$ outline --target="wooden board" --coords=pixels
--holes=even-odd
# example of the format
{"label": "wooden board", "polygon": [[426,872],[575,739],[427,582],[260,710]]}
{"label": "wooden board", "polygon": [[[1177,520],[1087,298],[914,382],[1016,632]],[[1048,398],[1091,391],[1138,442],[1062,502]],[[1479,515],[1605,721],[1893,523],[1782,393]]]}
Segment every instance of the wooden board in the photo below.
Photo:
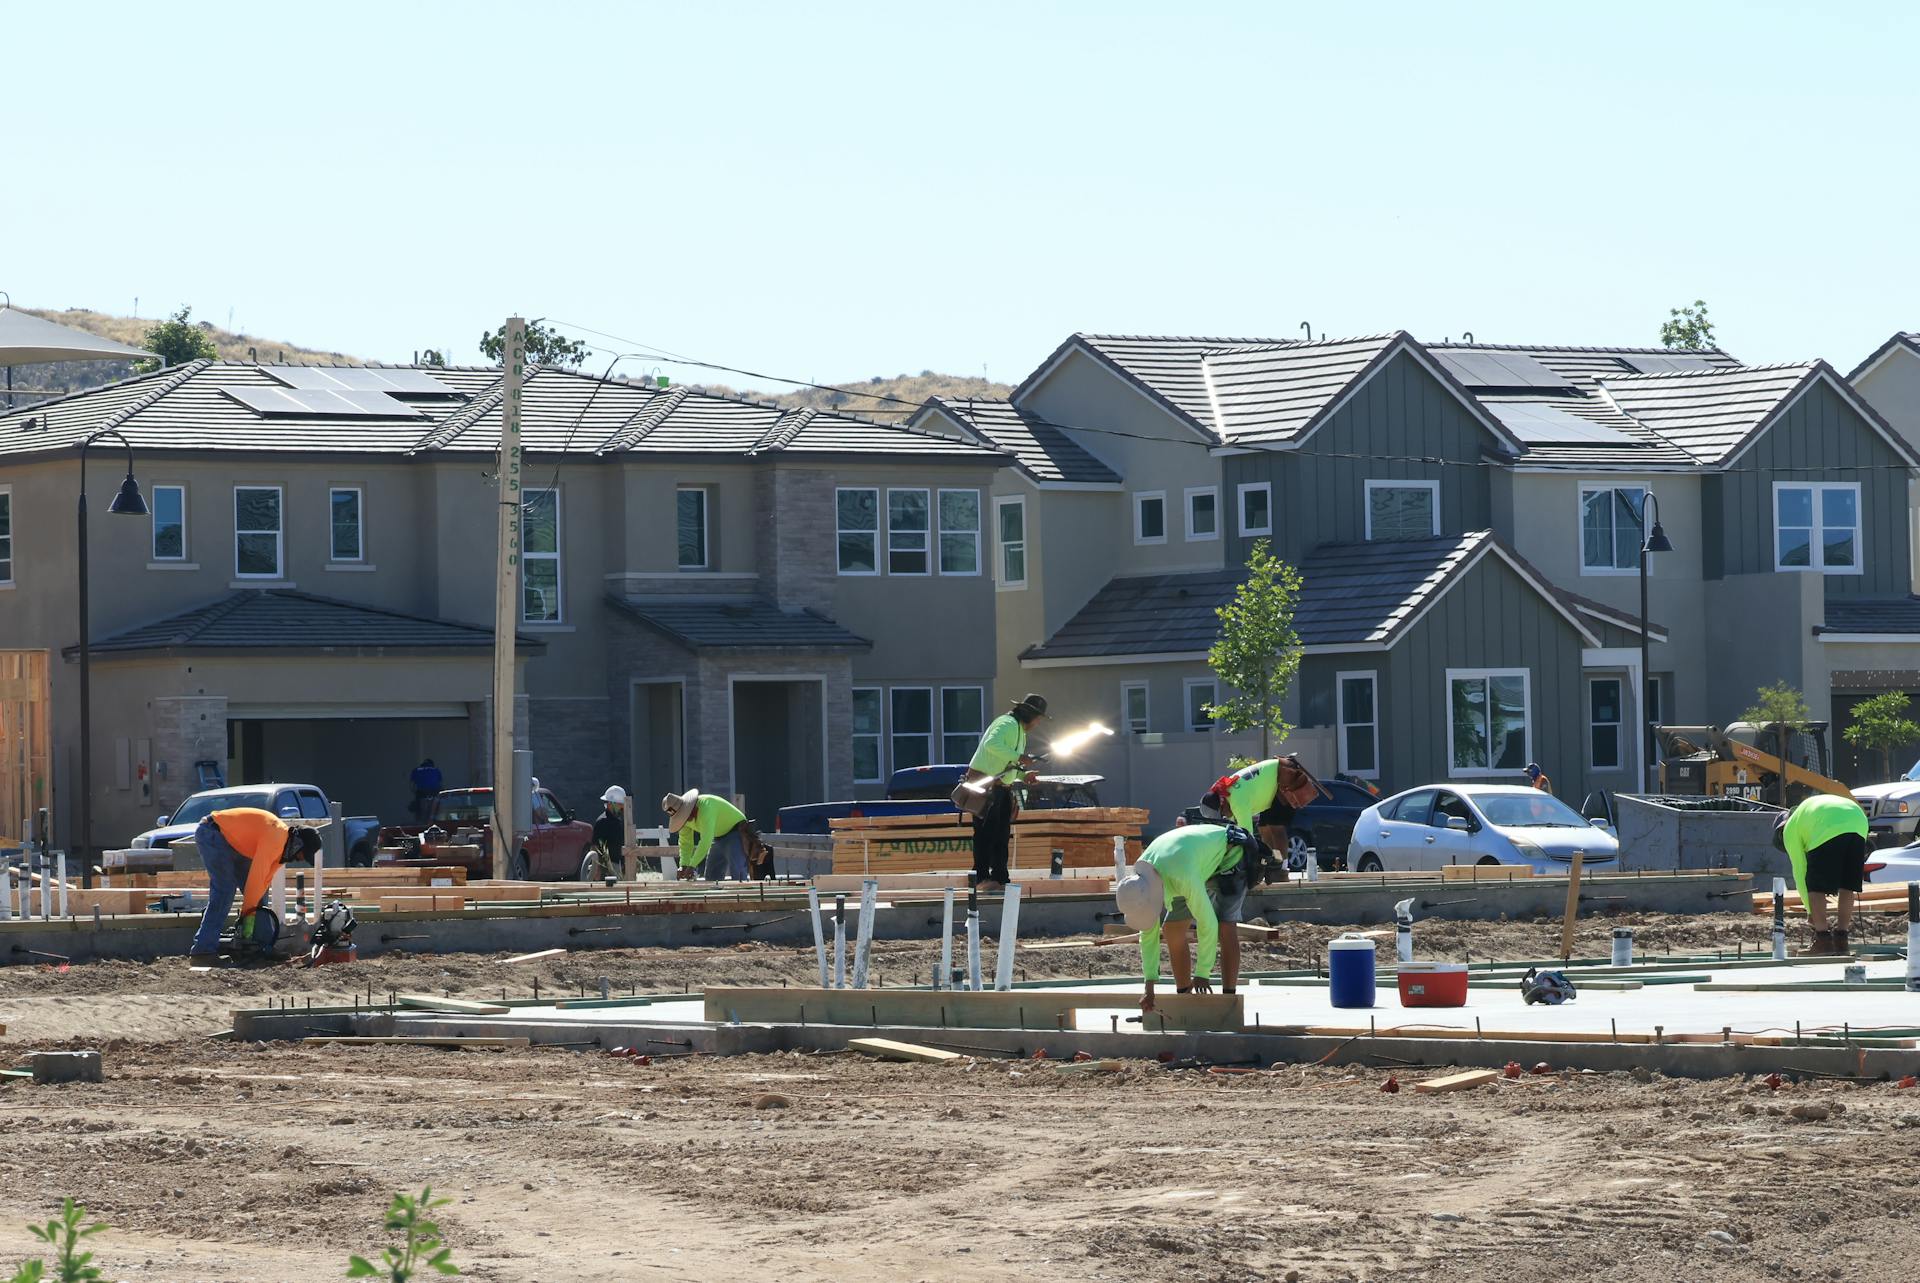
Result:
{"label": "wooden board", "polygon": [[[1055,1029],[1075,1011],[1087,1008],[1127,1008],[1137,1005],[1138,997],[1126,989],[1109,993],[1020,990],[1001,992],[933,991],[929,990],[709,987],[704,996],[706,1020],[720,1022],[926,1027]],[[1171,1030],[1239,1030],[1243,1021],[1243,995],[1157,994],[1155,1013],[1147,1017],[1149,1031],[1164,1027]]]}
{"label": "wooden board", "polygon": [[[923,893],[936,900],[944,889],[951,887],[961,894],[956,899],[963,899],[967,884],[966,873],[937,873],[905,874],[826,874],[814,876],[812,884],[823,895],[841,893],[857,895],[869,875],[879,882],[880,893],[899,899],[902,894]],[[1014,881],[1019,884],[1025,897],[1044,895],[1106,895],[1112,893],[1112,875],[1102,877],[1070,876],[1057,879],[1049,878],[1043,870],[1014,870]]]}
{"label": "wooden board", "polygon": [[[1117,825],[1143,826],[1150,821],[1150,811],[1140,808],[1103,807],[1099,808],[1041,808],[1024,811],[1015,822],[1016,830],[1032,825],[1086,826]],[[831,818],[828,822],[831,831],[950,826],[965,822],[959,820],[960,813],[956,810],[920,815],[867,816]]]}
{"label": "wooden board", "polygon": [[505,964],[515,964],[567,955],[568,950],[564,948],[553,948],[514,956],[504,959]]}
{"label": "wooden board", "polygon": [[503,1005],[419,994],[401,994],[396,997],[397,1004],[408,1008],[473,1015],[505,1015],[512,1009]]}
{"label": "wooden board", "polygon": [[1440,870],[1444,881],[1464,880],[1469,881],[1491,880],[1503,881],[1532,878],[1534,872],[1531,866],[1516,865],[1483,866],[1479,865],[1447,865]]}
{"label": "wooden board", "polygon": [[[832,869],[835,874],[872,873],[916,873],[964,871],[972,867],[972,849],[970,837],[916,841],[877,840],[867,843],[835,844]],[[1071,839],[1042,846],[1017,843],[1012,856],[1016,869],[1035,870],[1050,868],[1050,850],[1057,845],[1063,852],[1064,869],[1113,869],[1112,839]],[[1142,846],[1136,838],[1127,841],[1128,860],[1138,859]]]}
{"label": "wooden board", "polygon": [[880,1038],[851,1039],[847,1045],[849,1050],[886,1060],[934,1063],[952,1062],[964,1059],[960,1054],[942,1049]]}
{"label": "wooden board", "polygon": [[1413,1086],[1414,1092],[1422,1094],[1435,1094],[1469,1089],[1495,1081],[1500,1077],[1500,1070],[1482,1069],[1462,1072],[1417,1082]]}

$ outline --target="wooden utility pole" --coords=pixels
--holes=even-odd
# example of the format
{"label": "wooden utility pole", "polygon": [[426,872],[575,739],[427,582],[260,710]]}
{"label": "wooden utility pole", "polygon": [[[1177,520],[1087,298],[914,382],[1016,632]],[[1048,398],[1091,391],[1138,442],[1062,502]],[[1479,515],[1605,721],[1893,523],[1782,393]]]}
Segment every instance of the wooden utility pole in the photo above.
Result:
{"label": "wooden utility pole", "polygon": [[515,641],[520,612],[520,572],[522,513],[522,458],[521,435],[522,389],[526,356],[525,319],[510,316],[505,323],[503,398],[498,476],[498,541],[492,710],[493,814],[492,875],[496,880],[507,877],[509,854],[516,836],[514,804]]}

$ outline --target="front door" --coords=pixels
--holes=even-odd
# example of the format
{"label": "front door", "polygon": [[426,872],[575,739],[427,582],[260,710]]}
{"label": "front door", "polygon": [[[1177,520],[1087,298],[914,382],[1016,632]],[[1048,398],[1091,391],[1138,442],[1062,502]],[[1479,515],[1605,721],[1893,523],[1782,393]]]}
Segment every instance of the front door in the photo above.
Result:
{"label": "front door", "polygon": [[827,800],[823,740],[823,683],[815,679],[796,680],[736,679],[731,686],[734,781],[734,792],[743,795],[745,812],[765,831],[770,831],[781,807]]}

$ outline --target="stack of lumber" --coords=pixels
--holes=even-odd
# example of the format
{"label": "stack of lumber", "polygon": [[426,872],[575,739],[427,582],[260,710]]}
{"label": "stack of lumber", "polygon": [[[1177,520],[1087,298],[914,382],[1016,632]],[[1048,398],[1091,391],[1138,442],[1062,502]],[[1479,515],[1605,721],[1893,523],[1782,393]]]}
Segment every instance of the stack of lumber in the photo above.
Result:
{"label": "stack of lumber", "polygon": [[[1856,907],[1861,911],[1902,912],[1907,908],[1907,883],[1868,883],[1855,898]],[[1774,908],[1774,895],[1770,892],[1757,892],[1752,895],[1753,913],[1771,916]],[[1806,909],[1802,898],[1797,891],[1789,890],[1783,899],[1787,915],[1805,915]]]}
{"label": "stack of lumber", "polygon": [[[972,865],[972,828],[969,820],[957,811],[942,814],[831,819],[834,873],[918,873],[968,870]],[[1113,869],[1115,838],[1125,838],[1130,861],[1141,853],[1140,836],[1149,812],[1139,808],[1100,807],[1033,810],[1022,813],[1014,824],[1009,866],[1015,870],[1047,870],[1054,850],[1061,850],[1066,869]]]}

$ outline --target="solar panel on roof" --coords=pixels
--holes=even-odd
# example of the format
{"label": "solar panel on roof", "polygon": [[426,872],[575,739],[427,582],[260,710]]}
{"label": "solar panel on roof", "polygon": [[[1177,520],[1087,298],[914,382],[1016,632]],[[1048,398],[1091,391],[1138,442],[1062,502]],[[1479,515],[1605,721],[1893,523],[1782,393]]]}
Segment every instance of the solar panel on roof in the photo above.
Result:
{"label": "solar panel on roof", "polygon": [[1487,407],[1513,435],[1527,445],[1570,444],[1633,445],[1636,441],[1616,428],[1579,417],[1550,404],[1531,402],[1486,402]]}
{"label": "solar panel on roof", "polygon": [[316,417],[410,419],[423,417],[419,411],[380,392],[364,391],[335,391],[301,388],[255,387],[230,387],[225,390],[230,397],[258,414],[271,417]]}
{"label": "solar panel on roof", "polygon": [[1645,374],[1659,374],[1679,372],[1712,370],[1718,368],[1715,363],[1704,357],[1679,354],[1622,354],[1619,359],[1636,371]]}
{"label": "solar panel on roof", "polygon": [[456,390],[421,370],[356,367],[268,366],[260,368],[272,378],[290,388],[326,391],[375,392],[393,395],[456,396]]}
{"label": "solar panel on roof", "polygon": [[1470,388],[1531,388],[1573,391],[1573,384],[1531,356],[1516,352],[1453,348],[1434,350],[1433,354],[1461,383]]}

